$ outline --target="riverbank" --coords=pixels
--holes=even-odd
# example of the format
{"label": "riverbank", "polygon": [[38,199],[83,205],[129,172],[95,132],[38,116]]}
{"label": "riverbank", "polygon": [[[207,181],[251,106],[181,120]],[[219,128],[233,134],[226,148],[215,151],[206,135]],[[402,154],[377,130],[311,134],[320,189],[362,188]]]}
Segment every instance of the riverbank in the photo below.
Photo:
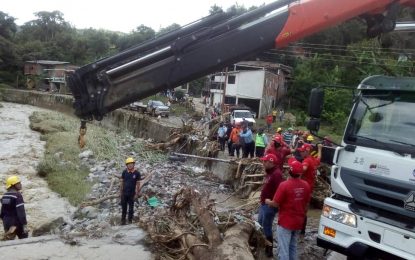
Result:
{"label": "riverbank", "polygon": [[[33,107],[9,103],[0,102],[0,133],[0,178],[3,184],[8,176],[17,175],[21,178],[23,186],[23,198],[24,196],[29,229],[33,230],[56,219],[61,218],[65,221],[70,222],[70,216],[75,209],[70,204],[67,199],[50,190],[45,180],[37,175],[37,169],[39,162],[43,159],[45,148],[44,149],[45,142],[40,139],[40,134],[32,131],[29,127],[29,116],[35,111],[39,111],[40,109]],[[2,195],[5,191],[4,185],[0,185],[0,192]],[[3,237],[3,229],[0,229],[0,237]]]}

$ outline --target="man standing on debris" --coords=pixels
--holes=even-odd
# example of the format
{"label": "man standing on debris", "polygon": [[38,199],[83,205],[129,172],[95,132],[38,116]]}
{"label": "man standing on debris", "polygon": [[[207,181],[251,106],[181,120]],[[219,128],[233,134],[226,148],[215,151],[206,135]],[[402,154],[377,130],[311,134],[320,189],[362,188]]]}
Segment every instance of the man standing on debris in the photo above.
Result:
{"label": "man standing on debris", "polygon": [[259,209],[258,222],[263,227],[263,231],[266,238],[271,244],[265,248],[265,252],[268,257],[273,257],[273,249],[272,242],[273,244],[272,225],[273,221],[277,212],[277,208],[268,206],[265,202],[266,199],[272,199],[278,187],[283,180],[282,172],[279,165],[283,163],[274,155],[272,154],[268,154],[260,159],[263,163],[265,170],[266,174],[261,192],[260,199],[261,205]]}
{"label": "man standing on debris", "polygon": [[224,152],[226,139],[227,127],[221,122],[218,129],[217,133],[218,137],[218,141],[220,146],[220,150]]}
{"label": "man standing on debris", "polygon": [[232,156],[232,143],[231,134],[234,127],[230,122],[227,125],[226,139],[227,139],[228,152],[229,156]]}
{"label": "man standing on debris", "polygon": [[17,235],[19,239],[28,238],[28,232],[26,228],[27,223],[25,210],[23,198],[20,192],[22,188],[21,182],[19,176],[10,176],[6,181],[6,187],[7,191],[1,199],[1,208],[0,217],[3,222],[3,226],[6,234],[5,237],[7,239],[13,239]]}
{"label": "man standing on debris", "polygon": [[243,140],[243,158],[248,158],[249,155],[251,157],[249,158],[254,158],[255,144],[253,137],[253,134],[247,123],[245,123],[247,122],[243,123],[243,129],[241,133],[239,134],[240,136]]}
{"label": "man standing on debris", "polygon": [[[320,164],[320,162],[322,151],[322,145],[318,143],[318,147],[317,158],[310,155],[312,149],[312,145],[304,143],[301,147],[297,149],[300,154],[300,160],[302,164],[303,168],[303,172],[302,179],[307,182],[310,188],[311,192],[313,192],[317,174],[317,169]],[[305,235],[305,233],[307,222],[307,216],[305,216],[303,227],[301,231],[301,235]],[[289,163],[295,161],[299,160],[294,157],[289,159]]]}
{"label": "man standing on debris", "polygon": [[282,135],[284,141],[290,148],[292,147],[291,143],[292,145],[293,133],[293,128],[288,128],[286,132],[285,130]]}
{"label": "man standing on debris", "polygon": [[135,168],[135,160],[131,157],[126,159],[125,163],[127,168],[122,172],[121,179],[120,192],[122,212],[121,221],[121,225],[126,225],[127,205],[128,207],[128,223],[132,223],[134,212],[134,202],[137,198],[140,191],[140,186],[141,174]]}
{"label": "man standing on debris", "polygon": [[269,146],[267,148],[265,151],[265,154],[273,154],[282,162],[280,168],[283,169],[283,164],[288,156],[291,154],[291,150],[287,147],[283,141],[281,136],[276,136]]}
{"label": "man standing on debris", "polygon": [[233,128],[231,133],[230,138],[232,141],[232,151],[231,156],[235,156],[235,150],[238,159],[240,156],[240,147],[241,149],[240,141],[240,137],[239,135],[241,131],[240,127],[240,123],[236,123],[234,128]]}
{"label": "man standing on debris", "polygon": [[280,184],[272,200],[266,198],[265,203],[270,206],[279,208],[278,224],[277,229],[278,251],[278,259],[285,260],[297,259],[297,243],[298,235],[303,225],[307,207],[311,197],[311,191],[308,183],[300,179],[300,177],[303,172],[303,165],[299,162],[294,160],[289,163],[290,170],[289,171],[290,178]]}
{"label": "man standing on debris", "polygon": [[255,137],[255,154],[257,158],[263,157],[265,149],[265,148],[268,144],[268,140],[263,128],[259,128],[258,132]]}

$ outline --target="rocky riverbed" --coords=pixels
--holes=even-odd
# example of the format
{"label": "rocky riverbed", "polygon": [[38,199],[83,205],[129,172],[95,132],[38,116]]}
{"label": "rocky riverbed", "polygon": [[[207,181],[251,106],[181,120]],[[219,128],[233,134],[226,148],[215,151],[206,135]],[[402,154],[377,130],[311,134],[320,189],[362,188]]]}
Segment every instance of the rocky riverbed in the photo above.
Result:
{"label": "rocky riverbed", "polygon": [[[230,185],[224,184],[211,172],[199,167],[201,163],[197,161],[190,163],[178,161],[169,161],[167,155],[146,150],[145,145],[149,140],[139,139],[129,135],[123,135],[115,147],[122,158],[129,156],[137,158],[137,168],[143,175],[148,177],[148,183],[143,187],[141,195],[135,204],[136,214],[133,225],[125,227],[119,226],[120,220],[120,207],[117,195],[119,188],[119,177],[123,167],[123,161],[119,157],[108,160],[99,160],[94,152],[87,147],[78,154],[80,161],[79,167],[86,167],[89,173],[85,180],[93,183],[91,191],[81,206],[77,208],[73,208],[63,199],[49,190],[37,190],[35,185],[30,184],[34,178],[42,189],[46,189],[47,185],[44,180],[36,176],[36,164],[42,156],[44,143],[40,141],[39,134],[29,130],[27,119],[31,112],[38,109],[26,106],[3,103],[4,108],[0,108],[1,124],[18,116],[10,116],[18,111],[26,111],[20,116],[24,123],[13,122],[8,125],[0,125],[2,130],[7,129],[0,137],[1,147],[8,147],[13,140],[23,139],[24,136],[32,137],[19,147],[15,143],[8,153],[14,150],[20,152],[6,158],[15,166],[3,166],[4,160],[0,160],[1,174],[15,173],[22,174],[25,187],[24,195],[28,203],[29,222],[38,235],[56,234],[60,241],[54,241],[54,246],[35,243],[28,250],[32,253],[33,259],[55,258],[60,259],[76,259],[76,255],[88,259],[92,258],[111,259],[104,253],[108,250],[118,252],[118,256],[127,254],[133,256],[142,256],[138,259],[149,259],[153,257],[146,249],[155,252],[160,249],[156,247],[143,231],[147,229],[150,223],[154,222],[157,216],[168,215],[174,196],[181,188],[190,186],[204,194],[210,194],[210,200],[218,211],[233,212],[239,222],[247,219],[253,222],[256,218],[256,209],[246,210],[239,208],[243,203],[237,196],[230,196],[234,193]],[[311,210],[306,237],[300,244],[300,259],[324,259],[323,250],[314,245],[317,233],[319,210]],[[55,196],[61,200],[52,203],[58,210],[54,211],[55,215],[42,222],[37,220],[49,215],[40,211],[36,213],[29,211],[31,203],[44,203],[50,210],[52,206],[46,202]],[[20,154],[30,158],[25,163],[28,167],[22,169],[18,167]],[[61,252],[51,250],[51,255],[45,255],[45,248],[64,245]],[[64,150],[53,155],[56,158],[62,158],[62,164],[66,163],[63,158]],[[21,138],[12,133],[27,129]],[[39,257],[34,255],[37,251]],[[18,259],[27,259],[23,257]]]}

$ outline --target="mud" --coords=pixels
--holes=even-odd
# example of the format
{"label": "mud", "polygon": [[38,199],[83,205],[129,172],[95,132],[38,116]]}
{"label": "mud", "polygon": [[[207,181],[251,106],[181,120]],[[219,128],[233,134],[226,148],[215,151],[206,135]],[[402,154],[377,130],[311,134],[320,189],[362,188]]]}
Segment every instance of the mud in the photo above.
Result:
{"label": "mud", "polygon": [[11,243],[8,245],[9,242],[22,242],[24,241],[7,241],[4,245],[0,244],[1,255],[1,259],[12,259],[21,260],[28,259],[32,260],[55,259],[75,260],[82,259],[98,259],[102,260],[123,259],[152,259],[151,253],[145,250],[145,247],[141,244],[146,234],[140,229],[133,225],[119,227],[113,227],[109,232],[108,236],[100,239],[90,240],[85,239],[73,240],[62,240],[57,237],[43,237],[48,242],[42,242],[35,238],[30,238],[23,242],[27,244],[21,244]]}

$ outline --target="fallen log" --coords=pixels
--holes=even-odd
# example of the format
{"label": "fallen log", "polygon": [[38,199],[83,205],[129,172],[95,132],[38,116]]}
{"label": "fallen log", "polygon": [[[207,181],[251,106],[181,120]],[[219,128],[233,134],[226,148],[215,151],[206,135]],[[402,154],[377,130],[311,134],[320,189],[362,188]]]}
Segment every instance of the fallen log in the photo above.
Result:
{"label": "fallen log", "polygon": [[[214,221],[211,213],[209,207],[206,207],[207,203],[201,198],[206,198],[196,190],[190,188],[186,188],[179,191],[181,201],[180,204],[182,206],[186,204],[195,212],[200,223],[204,231],[204,235],[207,239],[206,244],[192,234],[187,233],[182,235],[176,229],[175,233],[181,237],[181,244],[188,248],[180,259],[185,259],[186,257],[189,259],[204,259],[208,260],[225,259],[234,259],[253,260],[254,258],[250,250],[249,239],[254,229],[252,225],[248,223],[243,223],[232,226],[225,233],[223,239],[218,227]],[[174,207],[178,200],[176,195]],[[183,209],[189,209],[188,207],[180,207]]]}

